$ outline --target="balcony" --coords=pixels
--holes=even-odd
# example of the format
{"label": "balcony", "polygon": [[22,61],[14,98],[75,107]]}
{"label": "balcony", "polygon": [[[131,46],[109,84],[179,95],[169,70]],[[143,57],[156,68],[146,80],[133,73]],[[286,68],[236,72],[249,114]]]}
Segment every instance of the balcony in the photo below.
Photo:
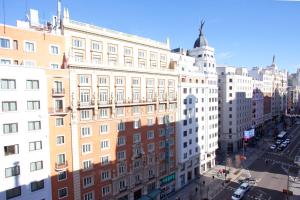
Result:
{"label": "balcony", "polygon": [[62,163],[55,163],[55,170],[58,171],[62,171],[66,169],[67,167],[68,169],[68,162],[66,161]]}
{"label": "balcony", "polygon": [[52,96],[55,97],[63,97],[65,94],[65,89],[59,88],[53,88],[52,91]]}
{"label": "balcony", "polygon": [[81,108],[93,108],[95,105],[95,101],[93,100],[89,100],[91,101],[81,102],[83,101],[78,101],[78,107]]}
{"label": "balcony", "polygon": [[62,108],[52,108],[54,107],[48,109],[48,113],[51,115],[67,115],[69,110],[69,109],[68,107]]}
{"label": "balcony", "polygon": [[119,191],[121,193],[127,191],[128,187],[126,185],[124,188],[120,188]]}
{"label": "balcony", "polygon": [[103,101],[104,100],[99,100],[97,101],[98,107],[103,107],[112,106],[112,101],[110,98],[109,100]]}

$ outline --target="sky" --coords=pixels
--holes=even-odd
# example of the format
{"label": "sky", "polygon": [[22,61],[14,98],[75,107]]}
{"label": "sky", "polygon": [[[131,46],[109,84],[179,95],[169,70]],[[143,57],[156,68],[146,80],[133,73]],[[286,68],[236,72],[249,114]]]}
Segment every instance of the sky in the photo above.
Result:
{"label": "sky", "polygon": [[[300,68],[300,0],[285,1],[265,0],[149,0],[108,0],[104,1],[98,0],[62,0],[63,7],[68,7],[71,19],[84,22],[119,31],[153,39],[165,42],[166,38],[170,38],[171,48],[181,47],[187,49],[191,49],[199,33],[199,28],[201,19],[205,20],[204,32],[210,46],[215,48],[217,63],[222,64],[239,67],[245,67],[266,66],[271,64],[273,55],[276,55],[276,64],[281,69],[286,69],[290,72],[295,72],[297,68]],[[5,14],[6,24],[15,25],[16,19],[25,19],[26,10],[33,8],[39,10],[39,14],[42,21],[49,20],[52,15],[56,14],[57,0],[0,0],[1,4],[5,1]],[[0,14],[1,23],[3,23],[3,9],[1,9]]]}

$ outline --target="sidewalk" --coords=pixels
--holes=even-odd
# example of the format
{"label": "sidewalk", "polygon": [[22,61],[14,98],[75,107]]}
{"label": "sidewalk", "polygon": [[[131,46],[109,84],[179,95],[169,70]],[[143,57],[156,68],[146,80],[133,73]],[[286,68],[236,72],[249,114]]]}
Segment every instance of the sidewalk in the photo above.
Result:
{"label": "sidewalk", "polygon": [[262,138],[257,144],[256,147],[247,147],[245,150],[244,155],[247,159],[239,162],[240,156],[238,155],[242,155],[242,151],[241,151],[234,155],[229,156],[227,157],[231,160],[230,167],[227,162],[226,170],[229,170],[229,173],[226,177],[227,182],[225,184],[225,178],[224,174],[218,176],[219,170],[225,169],[225,165],[217,165],[213,168],[202,174],[200,178],[194,180],[190,183],[177,191],[168,197],[167,199],[176,199],[177,196],[181,200],[189,200],[212,199],[220,193],[226,187],[232,182],[237,182],[241,179],[249,178],[251,177],[248,167],[258,158],[262,155],[269,146],[272,141],[267,140],[266,138]]}

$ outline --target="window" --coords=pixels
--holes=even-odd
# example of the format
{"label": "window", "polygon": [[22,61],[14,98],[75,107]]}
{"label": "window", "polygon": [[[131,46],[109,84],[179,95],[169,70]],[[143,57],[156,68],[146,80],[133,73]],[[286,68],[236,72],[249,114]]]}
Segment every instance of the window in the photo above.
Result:
{"label": "window", "polygon": [[99,109],[99,118],[107,118],[109,114],[109,108],[103,108]]}
{"label": "window", "polygon": [[147,146],[148,152],[153,152],[155,150],[155,146],[154,143],[149,143]]}
{"label": "window", "polygon": [[80,102],[87,103],[89,103],[90,99],[90,94],[89,90],[80,90]]}
{"label": "window", "polygon": [[119,122],[117,126],[118,126],[118,131],[125,131],[125,123],[123,122]]}
{"label": "window", "polygon": [[102,42],[96,41],[92,41],[91,44],[91,48],[94,52],[95,51],[101,52],[103,48]]}
{"label": "window", "polygon": [[58,174],[58,181],[61,181],[67,179],[67,172],[65,171],[59,171]]}
{"label": "window", "polygon": [[6,191],[6,199],[8,199],[6,200],[11,199],[15,197],[21,196],[21,186],[20,186],[7,190]]}
{"label": "window", "polygon": [[101,164],[104,165],[109,164],[109,157],[107,154],[106,156],[102,156],[100,159]]}
{"label": "window", "polygon": [[79,38],[73,38],[73,47],[78,48],[83,48],[84,46],[84,40]]}
{"label": "window", "polygon": [[57,136],[56,139],[56,143],[57,145],[61,145],[65,143],[65,137],[63,136]]}
{"label": "window", "polygon": [[[99,99],[100,103],[105,103],[103,102],[107,103],[108,99],[108,89],[101,89],[103,88],[99,89]],[[106,80],[105,78],[104,80]]]}
{"label": "window", "polygon": [[102,54],[94,54],[96,53],[92,54],[92,63],[95,64],[101,64],[102,62]]}
{"label": "window", "polygon": [[122,191],[122,190],[126,189],[126,184],[125,180],[121,180],[119,183],[119,190]]}
{"label": "window", "polygon": [[142,58],[145,59],[147,55],[146,52],[147,51],[142,50],[138,50],[138,58]]}
{"label": "window", "polygon": [[124,112],[125,108],[123,107],[116,107],[116,115],[119,116],[124,116]]}
{"label": "window", "polygon": [[92,160],[85,160],[87,161],[83,161],[83,169],[88,170],[86,169],[91,169],[92,167]]}
{"label": "window", "polygon": [[59,47],[55,45],[51,45],[50,48],[50,53],[54,55],[58,55],[59,53]]}
{"label": "window", "polygon": [[119,161],[127,159],[126,158],[126,151],[118,151],[117,154],[117,158]]}
{"label": "window", "polygon": [[5,168],[5,178],[10,178],[8,177],[16,176],[20,175],[20,166],[18,165],[15,166],[7,168]]}
{"label": "window", "polygon": [[35,141],[33,142],[29,142],[29,151],[35,151],[43,149],[42,148],[42,141]]}
{"label": "window", "polygon": [[108,133],[108,125],[106,124],[102,124],[104,125],[100,125],[100,134],[104,134]]}
{"label": "window", "polygon": [[148,105],[147,108],[147,112],[150,113],[154,112],[154,107],[155,109],[154,105]]}
{"label": "window", "polygon": [[11,133],[17,133],[18,131],[18,124],[16,123],[10,123],[8,124],[3,124],[3,132],[4,134]]}
{"label": "window", "polygon": [[39,80],[26,80],[26,89],[31,89],[32,90],[39,89]]}
{"label": "window", "polygon": [[91,134],[90,127],[81,127],[81,136],[85,137],[86,136],[90,136]]}
{"label": "window", "polygon": [[40,108],[40,101],[27,101],[27,110],[39,110]]}
{"label": "window", "polygon": [[44,188],[44,180],[40,180],[42,181],[36,181],[31,183],[31,192],[33,192]]}
{"label": "window", "polygon": [[141,137],[140,133],[137,133],[133,135],[133,143],[137,143],[141,142]]}
{"label": "window", "polygon": [[19,154],[19,145],[17,144],[13,144],[15,145],[4,146],[4,155],[7,156],[17,154]]}
{"label": "window", "polygon": [[67,197],[68,193],[68,189],[66,188],[62,188],[58,190],[58,197],[61,198]]}
{"label": "window", "polygon": [[109,83],[109,78],[106,76],[99,76],[98,79],[98,84],[101,85],[108,85]]}
{"label": "window", "polygon": [[91,118],[90,114],[90,110],[81,110],[80,112],[80,116],[81,120],[90,120]]}
{"label": "window", "polygon": [[105,196],[109,194],[110,192],[110,186],[109,185],[107,186],[102,187],[102,196]]}
{"label": "window", "polygon": [[36,66],[36,61],[32,60],[24,60],[23,63],[24,66],[30,66],[31,67]]}
{"label": "window", "polygon": [[16,50],[18,49],[18,41],[17,40],[13,40],[13,49]]}
{"label": "window", "polygon": [[27,41],[26,43],[25,41],[24,50],[24,51],[29,52],[35,52],[35,44],[36,43]]}
{"label": "window", "polygon": [[132,106],[132,113],[135,114],[139,114],[140,112],[140,107],[138,106]]}
{"label": "window", "polygon": [[93,177],[89,176],[91,177],[84,177],[83,180],[83,187],[85,187],[85,188],[93,185],[94,183]]}
{"label": "window", "polygon": [[113,44],[108,44],[108,53],[113,54],[117,54],[117,45]]}
{"label": "window", "polygon": [[110,171],[106,170],[108,171],[102,171],[101,174],[101,180],[105,181],[103,180],[109,180],[110,178]]}
{"label": "window", "polygon": [[64,124],[64,118],[62,117],[57,117],[55,121],[56,122],[56,126],[63,126]]}
{"label": "window", "polygon": [[1,79],[1,89],[16,89],[16,80],[14,79]]}
{"label": "window", "polygon": [[230,77],[229,82],[232,82],[232,79]]}
{"label": "window", "polygon": [[123,97],[125,96],[124,93],[124,89],[117,89],[116,92],[116,101],[119,102],[123,102],[125,98]]}
{"label": "window", "polygon": [[60,165],[67,163],[66,162],[66,158],[65,154],[58,154],[57,157],[57,164]]}
{"label": "window", "polygon": [[36,130],[40,130],[41,128],[41,122],[39,121],[29,121],[28,124],[28,130],[31,131]]}
{"label": "window", "polygon": [[17,102],[15,101],[5,101],[3,102],[2,103],[2,111],[5,112],[12,111],[16,111],[17,109]]}
{"label": "window", "polygon": [[10,65],[11,64],[11,60],[9,59],[0,59],[0,64],[6,65]]}
{"label": "window", "polygon": [[132,56],[132,48],[128,47],[124,47],[124,55],[127,56]]}
{"label": "window", "polygon": [[52,64],[54,63],[50,64],[50,68],[53,69],[59,69],[60,68],[58,64]]}
{"label": "window", "polygon": [[136,129],[140,128],[141,127],[141,123],[140,119],[135,119],[137,120],[134,120],[133,124],[133,128]]}
{"label": "window", "polygon": [[93,192],[89,192],[85,194],[84,195],[84,200],[93,200],[94,198],[94,193]]}
{"label": "window", "polygon": [[80,84],[85,85],[89,84],[89,75],[81,75],[80,74],[79,79]]}
{"label": "window", "polygon": [[126,137],[124,136],[120,136],[122,137],[118,137],[118,146],[121,146],[126,144]]}
{"label": "window", "polygon": [[82,153],[90,153],[92,150],[91,144],[83,144],[82,147]]}
{"label": "window", "polygon": [[101,149],[108,149],[110,145],[109,144],[109,140],[104,140],[100,142],[100,145]]}
{"label": "window", "polygon": [[0,38],[0,48],[11,48],[10,45],[11,47],[10,43],[10,40],[5,38]]}
{"label": "window", "polygon": [[30,165],[30,170],[31,172],[43,169],[43,161],[37,161],[35,162],[31,162]]}
{"label": "window", "polygon": [[154,139],[154,131],[152,130],[148,131],[147,132],[147,138],[148,140],[153,139]]}

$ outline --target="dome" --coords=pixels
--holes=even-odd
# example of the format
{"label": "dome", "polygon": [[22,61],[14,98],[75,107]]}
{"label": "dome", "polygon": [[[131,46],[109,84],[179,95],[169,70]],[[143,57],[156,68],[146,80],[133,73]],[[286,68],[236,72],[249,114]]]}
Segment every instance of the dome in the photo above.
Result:
{"label": "dome", "polygon": [[200,31],[199,36],[196,40],[194,44],[194,48],[205,46],[208,46],[208,42],[204,35],[203,31],[203,27],[205,22],[203,21],[201,21],[201,25],[199,31]]}
{"label": "dome", "polygon": [[205,39],[204,35],[199,35],[199,36],[196,40],[194,44],[194,48],[205,46],[208,46],[208,42],[206,38]]}

